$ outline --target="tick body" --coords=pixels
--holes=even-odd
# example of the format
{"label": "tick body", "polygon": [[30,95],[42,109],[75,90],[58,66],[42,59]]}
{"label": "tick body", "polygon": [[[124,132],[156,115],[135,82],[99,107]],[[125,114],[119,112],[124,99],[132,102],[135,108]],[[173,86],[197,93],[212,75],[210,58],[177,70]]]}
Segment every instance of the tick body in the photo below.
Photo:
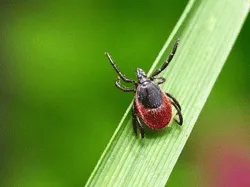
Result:
{"label": "tick body", "polygon": [[[155,77],[159,74],[167,67],[173,58],[178,46],[179,40],[177,40],[173,48],[172,52],[169,56],[166,62],[150,76],[148,77],[145,72],[141,69],[137,67],[136,73],[137,81],[126,78],[126,76],[120,72],[117,66],[109,54],[105,53],[116,72],[117,72],[118,76],[116,83],[115,82],[116,87],[120,89],[125,92],[130,92],[135,93],[135,95],[132,109],[132,113],[133,127],[135,134],[137,134],[137,129],[139,129],[142,139],[144,136],[144,128],[142,122],[152,129],[162,129],[168,125],[172,117],[172,106],[176,109],[179,120],[176,120],[179,125],[182,125],[183,121],[180,104],[178,102],[173,96],[168,93],[166,93],[158,86],[166,81],[163,77]],[[133,84],[135,88],[128,88],[120,84],[121,79],[125,82]]]}

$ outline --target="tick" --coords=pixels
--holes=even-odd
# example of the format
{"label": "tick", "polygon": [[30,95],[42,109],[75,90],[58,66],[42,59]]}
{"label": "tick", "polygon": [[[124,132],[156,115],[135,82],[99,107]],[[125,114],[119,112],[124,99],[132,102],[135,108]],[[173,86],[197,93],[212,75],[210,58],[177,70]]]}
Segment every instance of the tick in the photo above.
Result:
{"label": "tick", "polygon": [[[139,130],[142,138],[144,138],[144,128],[142,122],[152,129],[162,129],[168,125],[172,117],[172,106],[176,109],[179,120],[175,119],[178,124],[182,126],[183,120],[181,111],[181,107],[178,101],[170,94],[163,91],[159,86],[161,84],[165,82],[165,78],[161,77],[155,77],[158,75],[164,70],[165,70],[173,58],[176,52],[180,40],[177,40],[173,48],[171,53],[168,58],[163,64],[160,68],[153,72],[151,76],[148,77],[145,72],[141,69],[137,67],[136,74],[137,80],[132,80],[127,78],[118,68],[109,54],[110,53],[105,53],[111,64],[118,75],[118,77],[115,83],[116,87],[125,92],[130,92],[135,93],[132,110],[132,119],[133,129],[136,135],[137,133],[137,127]],[[124,82],[133,84],[135,88],[129,88],[122,85],[120,81],[122,79]]]}

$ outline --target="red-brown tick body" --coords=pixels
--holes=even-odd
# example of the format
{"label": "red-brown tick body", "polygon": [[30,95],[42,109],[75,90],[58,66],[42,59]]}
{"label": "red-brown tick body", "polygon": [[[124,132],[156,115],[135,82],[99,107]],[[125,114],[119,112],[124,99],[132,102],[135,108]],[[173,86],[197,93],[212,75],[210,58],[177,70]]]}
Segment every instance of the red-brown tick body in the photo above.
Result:
{"label": "red-brown tick body", "polygon": [[[179,121],[176,120],[180,126],[183,124],[183,118],[181,112],[181,107],[177,100],[173,96],[168,93],[166,93],[158,86],[165,82],[165,78],[161,77],[155,77],[160,73],[167,67],[169,63],[172,59],[176,51],[179,41],[178,39],[171,53],[166,62],[149,77],[146,74],[142,69],[138,68],[136,72],[137,81],[132,80],[125,77],[125,75],[121,73],[109,54],[107,52],[106,54],[111,64],[114,68],[118,75],[118,78],[115,85],[120,89],[125,92],[131,92],[135,93],[134,103],[132,109],[132,119],[134,132],[137,134],[137,128],[139,128],[142,139],[144,136],[144,128],[141,122],[143,122],[149,127],[153,129],[161,129],[167,126],[172,118],[172,105],[175,108],[179,117]],[[121,85],[120,80],[121,79],[125,82],[135,84],[135,89],[125,87]]]}
{"label": "red-brown tick body", "polygon": [[135,111],[138,116],[143,120],[146,125],[153,129],[161,129],[167,126],[169,123],[172,117],[172,106],[170,101],[168,97],[164,94],[162,94],[162,101],[161,105],[156,108],[148,108],[143,105],[139,100],[138,98],[138,94],[136,94],[135,103]]}

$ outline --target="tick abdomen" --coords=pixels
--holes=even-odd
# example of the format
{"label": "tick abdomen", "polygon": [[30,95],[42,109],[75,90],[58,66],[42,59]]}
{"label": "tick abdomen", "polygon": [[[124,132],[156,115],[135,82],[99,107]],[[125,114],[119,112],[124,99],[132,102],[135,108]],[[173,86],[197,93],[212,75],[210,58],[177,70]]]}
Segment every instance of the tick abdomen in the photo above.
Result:
{"label": "tick abdomen", "polygon": [[172,115],[172,108],[171,103],[165,94],[163,95],[162,93],[162,100],[161,98],[162,103],[159,107],[155,108],[146,108],[137,98],[136,101],[136,111],[139,116],[144,122],[146,125],[153,129],[159,129],[163,128],[168,125],[171,119]]}

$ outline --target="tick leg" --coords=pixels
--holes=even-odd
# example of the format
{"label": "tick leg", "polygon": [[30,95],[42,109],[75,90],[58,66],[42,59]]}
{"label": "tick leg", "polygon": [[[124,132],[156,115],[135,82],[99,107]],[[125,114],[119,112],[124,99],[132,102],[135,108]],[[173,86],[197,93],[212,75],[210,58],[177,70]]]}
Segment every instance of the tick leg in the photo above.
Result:
{"label": "tick leg", "polygon": [[176,122],[180,125],[182,125],[183,121],[183,119],[181,111],[181,107],[179,103],[171,94],[167,93],[165,94],[171,99],[171,103],[175,108],[177,110],[177,114],[179,117],[179,122],[175,119]]}
{"label": "tick leg", "polygon": [[178,107],[181,112],[181,107],[179,103],[171,94],[167,93],[166,94],[171,100],[172,98],[173,103],[174,101],[175,103]]}
{"label": "tick leg", "polygon": [[137,122],[139,127],[140,135],[141,133],[141,138],[144,138],[144,129],[140,120],[138,116],[136,116]]}
{"label": "tick leg", "polygon": [[169,64],[173,58],[175,54],[179,43],[179,39],[176,41],[171,53],[168,58],[161,67],[154,72],[151,77],[153,77],[157,75],[163,71],[165,68],[166,70],[166,68]]}
{"label": "tick leg", "polygon": [[132,120],[134,133],[137,135],[137,124],[141,135],[141,138],[144,138],[144,129],[140,120],[136,113],[135,108],[135,102],[132,107]]}
{"label": "tick leg", "polygon": [[105,54],[109,60],[111,64],[119,76],[119,78],[120,76],[122,80],[126,82],[135,84],[137,83],[133,80],[126,78],[127,77],[123,74],[121,72],[118,68],[116,64],[114,62],[112,58],[109,53],[106,52]]}
{"label": "tick leg", "polygon": [[120,77],[118,77],[117,81],[115,83],[116,87],[125,92],[136,92],[136,90],[134,89],[125,87],[121,85],[120,81]]}
{"label": "tick leg", "polygon": [[175,118],[175,120],[179,125],[182,125],[183,121],[183,118],[180,110],[175,102],[171,101],[172,105],[174,106],[177,111],[177,115],[179,116],[179,120],[178,122]]}
{"label": "tick leg", "polygon": [[157,77],[154,77],[150,80],[159,80],[159,82],[155,82],[159,85],[165,82],[167,80],[165,78],[161,77],[155,78]]}

